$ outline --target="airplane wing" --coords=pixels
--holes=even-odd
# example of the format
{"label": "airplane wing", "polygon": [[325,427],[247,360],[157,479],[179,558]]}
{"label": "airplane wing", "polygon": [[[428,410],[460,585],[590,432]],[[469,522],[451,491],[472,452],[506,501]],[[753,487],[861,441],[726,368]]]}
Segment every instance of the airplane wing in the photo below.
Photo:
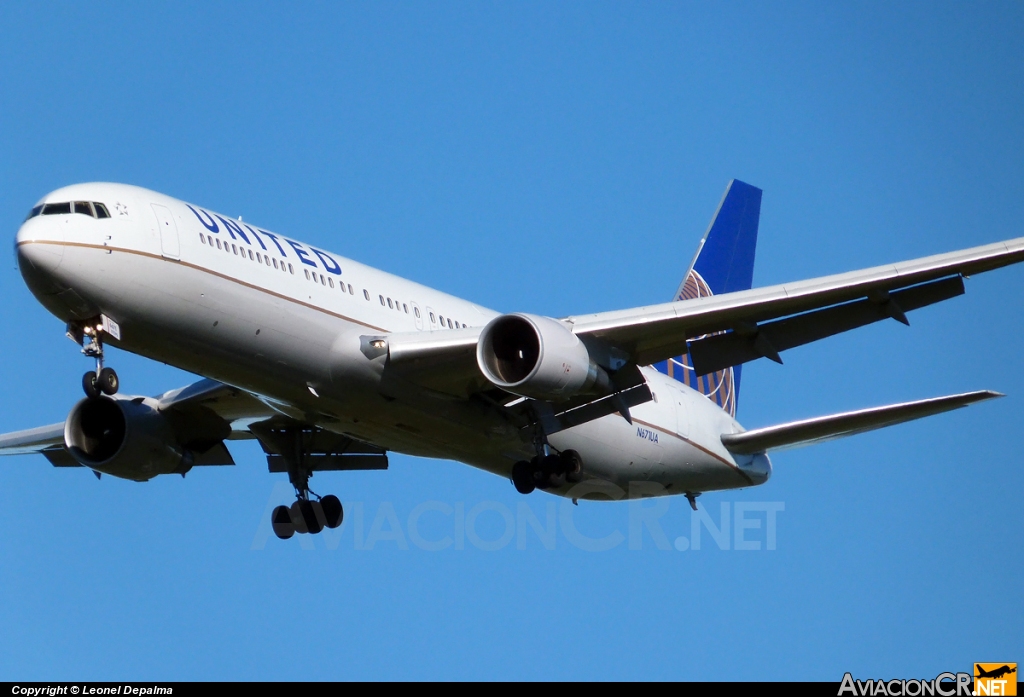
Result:
{"label": "airplane wing", "polygon": [[749,455],[775,450],[794,448],[861,433],[961,408],[974,403],[1004,396],[998,392],[988,391],[976,391],[966,393],[859,410],[798,421],[720,436],[722,443],[731,453]]}
{"label": "airplane wing", "polygon": [[[276,413],[252,395],[216,381],[203,379],[185,387],[173,390],[156,397],[157,407],[169,421],[179,442],[200,454],[195,461],[196,465],[228,465],[235,464],[223,442],[227,439],[253,438],[247,427],[253,421],[272,417]],[[0,455],[41,453],[55,466],[80,466],[65,449],[64,434],[64,422],[0,435]]]}
{"label": "airplane wing", "polygon": [[14,455],[40,452],[46,449],[56,447],[64,448],[64,422],[0,435],[0,455]]}
{"label": "airplane wing", "polygon": [[781,362],[777,352],[887,318],[906,322],[905,312],[959,295],[964,291],[961,278],[1024,261],[1024,237],[1011,240],[914,260],[798,282],[619,311],[570,317],[576,336],[594,338],[627,353],[634,364],[647,365],[689,352],[699,375],[765,356]]}
{"label": "airplane wing", "polygon": [[[766,356],[781,363],[778,352],[891,317],[907,324],[905,313],[964,293],[963,277],[1024,261],[1024,237],[1011,240],[924,258],[798,282],[617,311],[570,317],[565,320],[594,353],[614,358],[614,366],[594,355],[599,364],[614,371],[626,366],[644,366],[688,352],[699,375]],[[481,327],[451,331],[399,333],[381,336],[380,353],[387,353],[381,390],[395,397],[410,385],[459,398],[482,395],[504,406],[518,398],[497,388],[486,379],[477,365],[476,352]],[[623,410],[608,404],[600,414]],[[634,379],[622,388],[638,385]]]}

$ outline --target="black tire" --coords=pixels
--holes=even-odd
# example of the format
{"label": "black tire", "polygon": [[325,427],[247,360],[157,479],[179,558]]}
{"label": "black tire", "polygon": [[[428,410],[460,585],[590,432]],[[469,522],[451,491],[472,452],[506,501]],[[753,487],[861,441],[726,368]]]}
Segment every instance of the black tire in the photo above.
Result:
{"label": "black tire", "polygon": [[319,500],[324,514],[326,527],[333,529],[338,528],[342,523],[344,517],[342,504],[336,496],[332,495],[328,495]]}
{"label": "black tire", "polygon": [[115,371],[111,368],[105,367],[100,372],[97,378],[97,384],[100,391],[107,395],[113,395],[117,393],[119,388],[119,379]]}
{"label": "black tire", "polygon": [[566,450],[561,453],[561,457],[567,481],[571,483],[579,483],[582,479],[582,459],[577,451],[573,450]]}
{"label": "black tire", "polygon": [[544,471],[543,464],[543,458],[531,458],[530,465],[534,484],[536,489],[545,490],[549,488],[548,481],[548,474]]}
{"label": "black tire", "polygon": [[87,397],[91,399],[97,398],[101,395],[95,371],[88,371],[83,376],[82,383],[83,389]]}
{"label": "black tire", "polygon": [[301,500],[296,500],[289,508],[289,516],[296,533],[305,534],[309,532],[305,517],[304,517],[300,508]]}
{"label": "black tire", "polygon": [[299,510],[305,522],[307,530],[310,534],[318,534],[324,528],[318,517],[313,503],[307,500],[298,500]]}
{"label": "black tire", "polygon": [[511,479],[514,486],[519,493],[526,495],[532,493],[536,487],[534,480],[534,473],[533,468],[529,462],[525,461],[518,461],[513,465]]}
{"label": "black tire", "polygon": [[566,479],[563,462],[558,455],[549,455],[543,458],[542,466],[542,470],[546,478],[548,487],[553,488],[559,488],[565,485]]}
{"label": "black tire", "polygon": [[273,510],[271,520],[274,533],[280,539],[289,539],[295,534],[295,528],[292,523],[288,506],[280,505]]}

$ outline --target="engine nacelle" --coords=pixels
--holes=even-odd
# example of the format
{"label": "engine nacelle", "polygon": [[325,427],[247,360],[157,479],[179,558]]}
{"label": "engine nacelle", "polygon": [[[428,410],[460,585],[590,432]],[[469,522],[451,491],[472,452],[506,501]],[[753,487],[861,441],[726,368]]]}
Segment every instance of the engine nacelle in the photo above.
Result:
{"label": "engine nacelle", "polygon": [[586,347],[574,333],[561,322],[547,317],[517,313],[496,317],[482,330],[477,347],[477,359],[479,367],[487,379],[498,387],[521,396],[555,401],[587,393],[604,393],[610,391],[610,381],[605,371],[592,360]]}
{"label": "engine nacelle", "polygon": [[137,398],[131,399],[102,397],[95,399],[83,399],[72,409],[65,423],[64,435],[66,448],[80,464],[99,472],[130,480],[145,481],[159,474],[184,473],[192,467],[192,454],[177,442],[169,422],[147,399]]}

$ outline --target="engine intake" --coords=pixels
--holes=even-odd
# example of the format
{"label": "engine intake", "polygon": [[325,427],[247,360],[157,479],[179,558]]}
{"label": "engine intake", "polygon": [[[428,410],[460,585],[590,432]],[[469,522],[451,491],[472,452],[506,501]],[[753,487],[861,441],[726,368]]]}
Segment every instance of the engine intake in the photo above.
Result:
{"label": "engine intake", "polygon": [[547,317],[517,313],[496,317],[482,331],[477,347],[477,359],[479,367],[487,379],[498,387],[521,396],[555,401],[591,392],[602,393],[610,391],[610,382],[606,372],[592,360],[586,347],[572,331],[561,322]]}
{"label": "engine intake", "polygon": [[133,400],[102,397],[82,400],[72,409],[65,423],[64,435],[66,448],[80,464],[102,473],[137,481],[145,481],[159,474],[186,473],[192,466],[192,454],[177,442],[170,424],[158,410],[144,400]]}

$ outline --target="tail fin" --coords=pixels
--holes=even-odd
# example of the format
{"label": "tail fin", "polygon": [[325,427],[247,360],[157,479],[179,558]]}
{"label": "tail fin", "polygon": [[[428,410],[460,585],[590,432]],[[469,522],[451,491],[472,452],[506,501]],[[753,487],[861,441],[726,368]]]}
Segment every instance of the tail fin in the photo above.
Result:
{"label": "tail fin", "polygon": [[[753,270],[762,190],[735,179],[728,184],[723,198],[675,296],[675,301],[746,290],[752,287]],[[654,365],[658,370],[702,393],[734,417],[736,413],[742,365],[698,377],[694,372],[687,354]]]}

